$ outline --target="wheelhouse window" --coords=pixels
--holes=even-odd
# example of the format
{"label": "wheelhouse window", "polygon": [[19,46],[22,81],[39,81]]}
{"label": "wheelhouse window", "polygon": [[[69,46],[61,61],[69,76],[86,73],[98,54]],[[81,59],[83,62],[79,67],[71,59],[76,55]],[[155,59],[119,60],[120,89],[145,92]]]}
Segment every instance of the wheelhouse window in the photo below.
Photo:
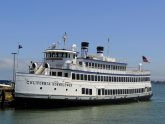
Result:
{"label": "wheelhouse window", "polygon": [[79,65],[82,66],[82,61],[79,61]]}

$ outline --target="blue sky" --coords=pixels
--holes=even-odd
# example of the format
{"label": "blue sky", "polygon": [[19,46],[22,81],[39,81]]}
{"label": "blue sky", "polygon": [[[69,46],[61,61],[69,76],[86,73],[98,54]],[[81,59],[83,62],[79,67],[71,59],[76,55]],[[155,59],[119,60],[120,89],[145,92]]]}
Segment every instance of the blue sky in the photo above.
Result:
{"label": "blue sky", "polygon": [[137,67],[142,58],[143,55],[149,59],[151,63],[149,64],[144,64],[144,68],[151,70],[153,80],[165,80],[165,56],[163,55],[165,52],[165,18],[164,14],[165,10],[165,0],[13,0],[1,0],[0,3],[0,73],[0,79],[12,79],[12,65],[13,59],[12,52],[17,52],[18,42],[24,47],[19,52],[19,71],[27,71],[30,60],[42,61],[43,55],[43,51],[53,43],[58,41],[62,42],[62,36],[66,31],[68,35],[68,40],[67,42],[68,46],[75,42],[80,49],[80,43],[87,40],[90,44],[89,52],[95,53],[97,45],[101,45],[105,47],[105,54],[107,54],[107,38],[110,37],[110,56],[117,58],[117,60],[127,60],[129,66],[133,67]]}

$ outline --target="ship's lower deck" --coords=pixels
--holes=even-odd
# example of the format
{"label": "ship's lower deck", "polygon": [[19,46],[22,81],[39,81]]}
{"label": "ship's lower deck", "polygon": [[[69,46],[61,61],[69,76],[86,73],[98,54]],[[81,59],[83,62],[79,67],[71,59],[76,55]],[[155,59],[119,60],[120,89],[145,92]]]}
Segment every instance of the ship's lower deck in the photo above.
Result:
{"label": "ship's lower deck", "polygon": [[151,83],[150,81],[138,82],[97,82],[76,80],[72,80],[69,78],[58,77],[27,74],[17,74],[15,89],[15,106],[18,107],[22,106],[25,107],[35,107],[35,108],[39,107],[44,107],[46,108],[60,106],[67,106],[84,105],[88,105],[107,104],[120,103],[132,101],[136,101],[149,100],[152,95],[152,89]]}
{"label": "ship's lower deck", "polygon": [[136,96],[138,95],[131,96],[127,96],[121,97],[117,96],[102,98],[91,97],[87,99],[88,98],[79,97],[75,97],[67,96],[69,97],[61,96],[54,96],[54,99],[44,97],[40,98],[28,97],[16,97],[14,102],[15,106],[15,108],[48,108],[57,107],[80,106],[100,105],[105,104],[118,104],[130,102],[148,101],[149,101],[152,96],[152,94],[145,94],[147,95]]}

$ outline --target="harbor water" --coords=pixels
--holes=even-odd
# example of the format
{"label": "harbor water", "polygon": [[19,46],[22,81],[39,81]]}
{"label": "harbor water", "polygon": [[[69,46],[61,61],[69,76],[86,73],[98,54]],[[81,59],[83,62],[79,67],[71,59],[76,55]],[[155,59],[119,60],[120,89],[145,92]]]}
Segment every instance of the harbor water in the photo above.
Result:
{"label": "harbor water", "polygon": [[12,108],[6,108],[2,110],[0,108],[0,124],[164,124],[165,122],[165,83],[160,83],[162,84],[152,84],[153,88],[153,96],[151,99],[151,101],[143,102],[130,103],[114,105],[107,105],[91,106],[67,107],[63,108],[45,109],[28,109],[16,110]]}

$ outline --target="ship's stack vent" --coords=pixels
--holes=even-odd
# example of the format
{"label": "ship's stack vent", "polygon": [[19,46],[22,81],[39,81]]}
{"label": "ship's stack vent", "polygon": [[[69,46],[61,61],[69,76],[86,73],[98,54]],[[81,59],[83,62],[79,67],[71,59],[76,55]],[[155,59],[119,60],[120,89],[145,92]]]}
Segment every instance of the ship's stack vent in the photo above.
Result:
{"label": "ship's stack vent", "polygon": [[85,58],[87,57],[89,44],[88,42],[82,42],[81,45],[81,55],[84,59]]}
{"label": "ship's stack vent", "polygon": [[103,55],[104,47],[100,46],[97,46],[97,54],[99,57],[103,57]]}

